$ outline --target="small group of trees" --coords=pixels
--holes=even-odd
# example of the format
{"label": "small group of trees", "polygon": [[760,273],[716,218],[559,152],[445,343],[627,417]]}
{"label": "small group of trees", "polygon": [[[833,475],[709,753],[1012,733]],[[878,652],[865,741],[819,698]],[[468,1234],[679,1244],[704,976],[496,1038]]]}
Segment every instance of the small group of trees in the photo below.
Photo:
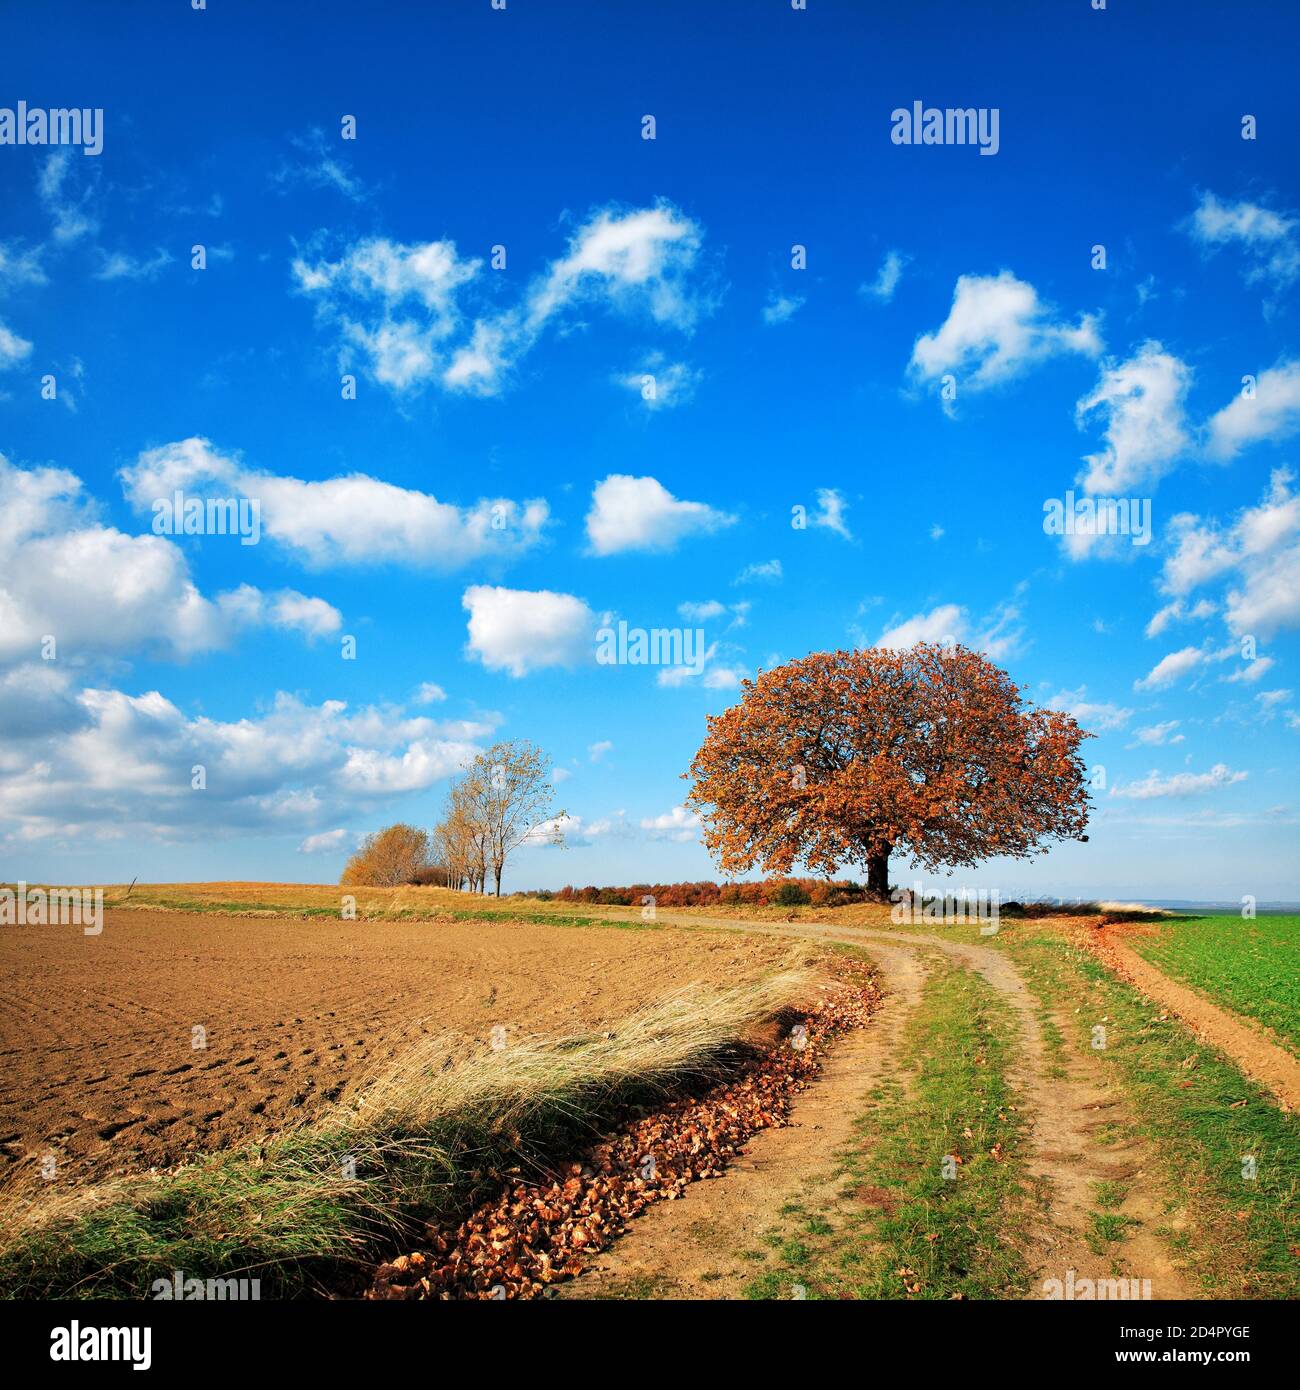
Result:
{"label": "small group of trees", "polygon": [[486,892],[490,884],[498,897],[508,857],[524,843],[562,843],[561,826],[565,812],[554,810],[550,760],[540,749],[525,740],[499,742],[474,759],[451,784],[442,817],[430,832],[399,823],[367,837],[344,869],[342,883],[388,886],[409,883],[434,883],[460,890]]}
{"label": "small group of trees", "polygon": [[367,836],[347,862],[340,880],[341,884],[390,887],[419,882],[437,881],[438,866],[432,861],[431,838],[427,831],[404,823],[398,823]]}

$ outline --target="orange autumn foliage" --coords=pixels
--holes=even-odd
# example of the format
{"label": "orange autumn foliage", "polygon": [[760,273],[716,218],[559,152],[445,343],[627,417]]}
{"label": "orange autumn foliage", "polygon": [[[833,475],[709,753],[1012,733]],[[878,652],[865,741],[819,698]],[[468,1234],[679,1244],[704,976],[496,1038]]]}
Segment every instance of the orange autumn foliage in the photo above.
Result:
{"label": "orange autumn foliage", "polygon": [[815,873],[834,874],[841,865],[864,864],[872,894],[887,897],[889,855],[899,851],[924,868],[971,866],[990,856],[1030,857],[1047,838],[1086,839],[1089,802],[1080,745],[1087,735],[1067,713],[1032,707],[1004,670],[968,647],[922,643],[902,652],[878,648],[811,654],[745,681],[741,702],[708,720],[708,733],[687,774],[695,782],[687,799],[704,820],[704,843],[724,872],[788,873],[799,862]]}

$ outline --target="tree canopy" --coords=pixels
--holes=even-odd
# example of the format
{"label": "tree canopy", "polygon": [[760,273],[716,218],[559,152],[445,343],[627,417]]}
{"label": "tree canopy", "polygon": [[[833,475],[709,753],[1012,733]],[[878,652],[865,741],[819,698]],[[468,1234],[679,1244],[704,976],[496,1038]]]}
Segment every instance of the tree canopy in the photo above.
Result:
{"label": "tree canopy", "polygon": [[687,774],[694,782],[687,801],[702,815],[705,844],[724,872],[788,873],[799,862],[815,873],[833,874],[844,864],[865,864],[869,891],[887,897],[889,856],[900,852],[924,868],[971,866],[990,856],[1031,857],[1047,839],[1085,839],[1089,805],[1084,764],[1077,751],[1087,735],[1068,713],[1030,706],[1005,671],[982,655],[963,646],[922,643],[901,652],[876,648],[809,654],[744,682],[741,702],[708,720],[708,733]]}

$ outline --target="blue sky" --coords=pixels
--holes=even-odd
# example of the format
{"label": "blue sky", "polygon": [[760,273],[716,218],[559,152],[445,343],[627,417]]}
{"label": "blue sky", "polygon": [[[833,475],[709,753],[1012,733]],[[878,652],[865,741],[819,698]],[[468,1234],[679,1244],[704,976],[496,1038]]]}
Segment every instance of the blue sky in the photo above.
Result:
{"label": "blue sky", "polygon": [[[312,5],[310,15],[216,0],[208,7],[55,5],[5,13],[4,106],[103,108],[103,151],[0,144],[0,521],[11,558],[0,586],[0,833],[10,880],[334,879],[356,835],[395,818],[431,823],[458,762],[497,736],[535,739],[562,769],[569,847],[526,849],[506,887],[715,876],[681,801],[706,714],[734,702],[744,675],[819,648],[949,637],[989,651],[1036,700],[1077,711],[1098,785],[1092,838],[1024,864],[993,863],[959,880],[1014,892],[1296,899],[1300,585],[1297,91],[1290,68],[1300,20],[1291,6],[1020,4],[865,8],[823,0],[621,7],[570,4]],[[703,628],[709,656],[700,672],[595,663],[592,635],[607,614],[636,628]],[[258,500],[261,539],[153,533],[153,500],[186,495]],[[1150,540],[1045,534],[1044,505],[1068,492],[1150,507]],[[891,112],[923,106],[998,110],[998,148],[893,142]]]}

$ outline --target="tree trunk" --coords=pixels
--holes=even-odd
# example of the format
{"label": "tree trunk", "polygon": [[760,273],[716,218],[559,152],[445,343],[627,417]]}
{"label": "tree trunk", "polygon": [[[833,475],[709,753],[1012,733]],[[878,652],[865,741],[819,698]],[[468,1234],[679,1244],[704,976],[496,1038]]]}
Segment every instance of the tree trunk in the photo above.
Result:
{"label": "tree trunk", "polygon": [[883,851],[869,855],[867,860],[868,870],[867,890],[868,895],[880,901],[889,901],[889,858],[890,850],[887,846]]}

